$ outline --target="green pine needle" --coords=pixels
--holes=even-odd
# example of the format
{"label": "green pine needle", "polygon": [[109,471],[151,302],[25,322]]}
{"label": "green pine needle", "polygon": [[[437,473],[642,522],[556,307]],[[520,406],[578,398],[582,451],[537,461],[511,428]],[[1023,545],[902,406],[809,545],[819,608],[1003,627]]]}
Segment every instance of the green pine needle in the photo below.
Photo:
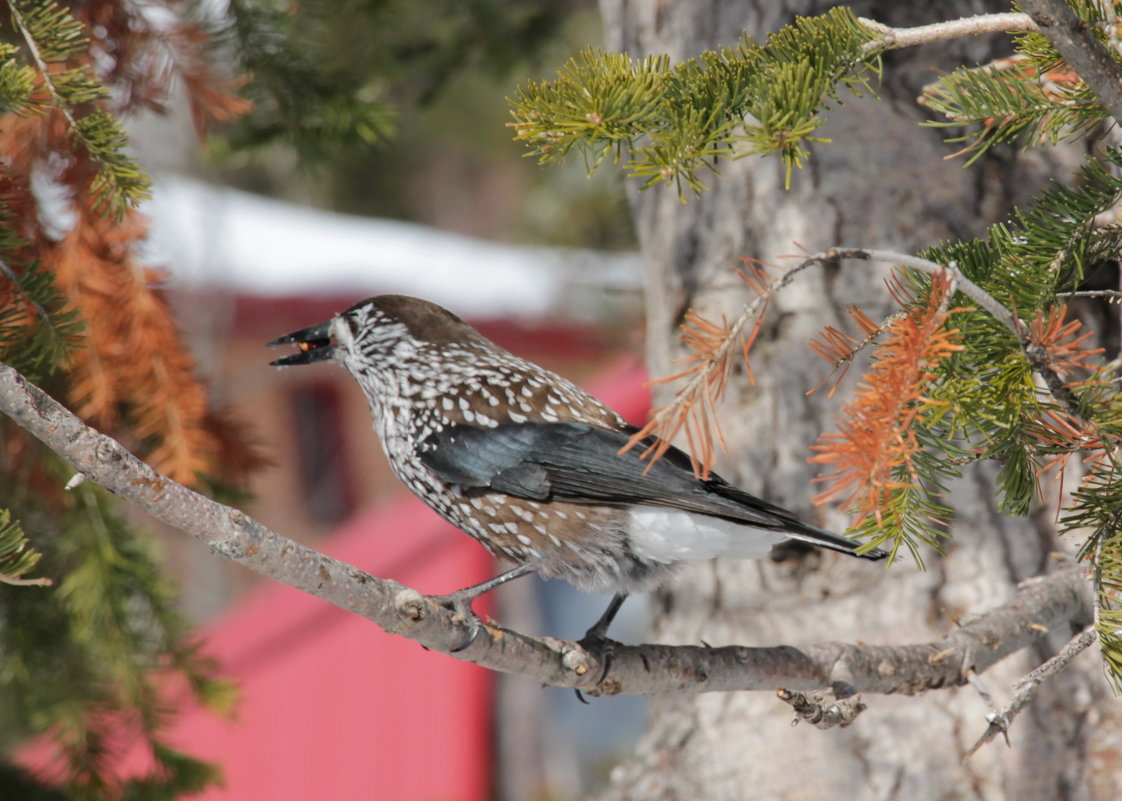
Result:
{"label": "green pine needle", "polygon": [[[112,509],[112,497],[95,486],[83,485],[72,491],[61,519],[51,525],[71,534],[43,540],[43,561],[59,579],[57,590],[29,601],[26,589],[0,586],[0,673],[7,703],[20,712],[33,731],[47,734],[59,744],[70,775],[68,790],[77,797],[167,797],[195,792],[217,779],[216,768],[173,751],[161,739],[174,708],[167,696],[169,674],[183,679],[197,701],[228,712],[233,698],[230,684],[214,677],[215,667],[189,638],[190,627],[175,609],[174,594],[153,555],[150,540],[127,526]],[[130,736],[149,748],[156,762],[152,773],[114,786],[116,752],[106,745]],[[26,497],[23,519],[44,519],[34,497]],[[117,710],[129,710],[127,715],[112,714]]]}
{"label": "green pine needle", "polygon": [[309,4],[298,13],[276,4],[230,0],[228,27],[216,33],[218,41],[228,41],[243,70],[255,78],[243,89],[254,110],[240,120],[226,140],[216,139],[212,143],[225,153],[260,148],[282,140],[295,148],[305,166],[314,166],[351,147],[367,147],[393,137],[397,117],[383,97],[387,92],[379,79],[357,75],[345,68],[329,64],[339,54],[322,52],[322,43],[315,40],[318,14],[337,14],[335,6]]}
{"label": "green pine needle", "polygon": [[876,35],[860,24],[848,9],[836,8],[819,17],[801,18],[770,37],[763,46],[744,38],[736,48],[720,48],[673,66],[666,57],[652,57],[636,62],[625,54],[587,50],[564,66],[553,81],[525,83],[511,101],[516,137],[543,163],[560,161],[576,150],[584,154],[594,170],[609,156],[649,186],[672,181],[683,195],[685,186],[697,193],[707,187],[700,177],[703,172],[716,173],[716,160],[777,153],[789,176],[809,158],[808,143],[829,141],[815,134],[825,122],[822,112],[840,103],[844,93],[860,96],[872,90],[870,80],[875,72],[876,55],[863,53],[861,47]]}
{"label": "green pine needle", "polygon": [[1076,491],[1073,507],[1063,520],[1063,532],[1075,532],[1087,537],[1079,557],[1091,561],[1096,597],[1096,611],[1095,622],[1106,674],[1116,693],[1122,694],[1122,466],[1114,462],[1110,471],[1091,477]]}
{"label": "green pine needle", "polygon": [[39,381],[66,362],[69,351],[81,345],[83,328],[76,310],[68,309],[64,299],[55,286],[52,274],[43,269],[39,261],[26,262],[26,243],[14,230],[8,210],[0,202],[0,361],[12,366],[34,381]]}
{"label": "green pine needle", "polygon": [[42,113],[46,110],[37,96],[35,82],[35,71],[27,66],[21,66],[17,59],[20,50],[10,43],[0,42],[0,113],[8,113],[24,116]]}
{"label": "green pine needle", "polygon": [[[973,130],[946,141],[966,143],[967,166],[1001,142],[1018,142],[1024,147],[1055,144],[1087,134],[1110,118],[1101,102],[1067,65],[1045,35],[1035,32],[1016,36],[1016,60],[972,68],[960,67],[927,88],[919,101],[943,116],[944,120],[924,123],[934,127],[968,126]],[[1096,3],[1073,2],[1073,9],[1080,18],[1091,23],[1087,28],[1105,42],[1102,21],[1102,11]],[[1114,48],[1106,48],[1117,58]]]}
{"label": "green pine needle", "polygon": [[[126,152],[127,137],[115,117],[95,107],[110,96],[108,90],[87,64],[64,69],[54,69],[86,53],[90,44],[82,25],[65,7],[52,0],[12,0],[8,5],[12,24],[21,39],[29,66],[20,68],[14,59],[19,50],[13,47],[0,53],[0,59],[7,57],[0,65],[0,102],[6,102],[9,109],[18,113],[43,113],[50,108],[58,108],[68,123],[76,146],[84,149],[99,168],[90,188],[97,208],[120,220],[128,206],[135,206],[150,196],[150,179]],[[42,82],[42,98],[32,97],[33,93],[22,89],[35,73]]]}
{"label": "green pine needle", "polygon": [[33,578],[27,577],[37,566],[43,555],[31,547],[19,524],[13,520],[10,511],[6,509],[0,509],[0,582],[10,585],[46,587],[52,585],[52,580],[48,578]]}

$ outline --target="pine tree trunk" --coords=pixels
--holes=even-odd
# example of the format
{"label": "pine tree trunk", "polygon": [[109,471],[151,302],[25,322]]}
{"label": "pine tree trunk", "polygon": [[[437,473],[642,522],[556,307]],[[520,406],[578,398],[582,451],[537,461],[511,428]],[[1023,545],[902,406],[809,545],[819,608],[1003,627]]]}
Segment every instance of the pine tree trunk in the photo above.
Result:
{"label": "pine tree trunk", "polygon": [[[1058,154],[1049,151],[995,156],[964,169],[961,161],[942,161],[952,150],[938,130],[917,127],[919,89],[943,70],[1010,52],[1009,38],[998,36],[911,49],[888,57],[881,100],[850,101],[831,117],[824,134],[835,141],[816,148],[813,161],[785,191],[779,160],[761,157],[721,163],[710,190],[682,205],[672,187],[631,194],[645,264],[648,320],[648,357],[653,375],[668,375],[679,350],[676,325],[690,306],[715,319],[735,316],[749,294],[731,269],[744,256],[776,263],[781,255],[845,244],[909,251],[944,238],[974,235],[1041,187]],[[765,692],[656,698],[650,726],[631,757],[617,768],[600,799],[954,799],[1122,799],[1118,765],[1122,719],[1102,677],[1097,649],[1091,648],[1041,691],[1034,704],[1012,727],[1010,749],[995,741],[964,764],[961,758],[985,728],[988,708],[974,688],[934,691],[915,697],[866,696],[868,710],[849,728],[820,731],[806,724],[792,727],[790,709]],[[982,466],[956,486],[953,502],[960,514],[946,558],[931,553],[922,572],[905,557],[891,568],[830,554],[801,554],[783,560],[702,563],[657,597],[654,641],[682,643],[796,644],[838,640],[893,644],[927,641],[1009,598],[1021,580],[1048,571],[1053,551],[1071,551],[1056,535],[1053,516],[1047,509],[1027,520],[1007,519],[996,513],[992,470]],[[826,365],[806,345],[825,324],[845,329],[843,304],[859,303],[875,320],[887,310],[884,267],[850,263],[839,270],[808,272],[778,295],[753,354],[754,388],[739,374],[721,416],[729,450],[717,470],[747,489],[836,531],[845,528],[845,517],[811,507],[816,470],[806,463],[810,445],[833,421],[842,399],[804,393],[826,373]],[[828,2],[751,3],[728,0],[601,0],[609,46],[637,57],[665,52],[678,61],[720,43],[733,44],[743,29],[758,41],[798,15],[820,14]],[[894,25],[913,25],[1009,7],[962,2],[863,3],[857,13]],[[1046,645],[1010,658],[981,677],[1000,705],[1009,699],[1011,683],[1050,655],[1075,632],[1054,631]]]}

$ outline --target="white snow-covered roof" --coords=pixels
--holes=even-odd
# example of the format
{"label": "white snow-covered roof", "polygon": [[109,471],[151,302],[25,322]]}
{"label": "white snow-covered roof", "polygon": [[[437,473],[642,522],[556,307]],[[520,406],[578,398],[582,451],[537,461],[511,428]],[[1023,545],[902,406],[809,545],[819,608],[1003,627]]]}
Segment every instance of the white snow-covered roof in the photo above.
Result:
{"label": "white snow-covered roof", "polygon": [[157,176],[152,198],[143,209],[152,222],[146,259],[168,271],[172,285],[190,289],[212,288],[270,296],[353,293],[357,296],[387,292],[417,295],[473,316],[538,317],[547,314],[578,318],[592,317],[603,304],[596,301],[612,290],[636,291],[641,281],[637,254],[508,245],[445,232],[415,224],[327,212],[173,175]]}

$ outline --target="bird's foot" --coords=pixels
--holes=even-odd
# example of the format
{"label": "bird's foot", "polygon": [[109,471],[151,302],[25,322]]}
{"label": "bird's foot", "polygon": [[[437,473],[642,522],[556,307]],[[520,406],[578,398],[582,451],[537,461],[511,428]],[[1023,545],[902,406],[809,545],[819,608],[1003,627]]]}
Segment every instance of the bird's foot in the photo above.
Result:
{"label": "bird's foot", "polygon": [[[616,642],[605,636],[598,626],[593,626],[577,643],[585,651],[599,660],[601,665],[600,673],[596,681],[597,685],[601,684],[607,677],[614,657]],[[589,703],[578,688],[574,690],[579,701],[584,704]]]}
{"label": "bird's foot", "polygon": [[478,594],[464,591],[441,596],[429,596],[433,602],[450,610],[456,615],[455,623],[465,629],[465,641],[451,649],[451,653],[458,653],[468,648],[474,642],[483,626],[483,622],[471,607]]}
{"label": "bird's foot", "polygon": [[[607,676],[614,654],[615,642],[607,638],[606,633],[610,625],[627,597],[627,593],[617,593],[611,600],[606,610],[587,632],[578,643],[586,651],[599,657],[602,665],[602,669],[596,684],[601,684]],[[579,690],[575,690],[578,700],[584,703],[588,703]]]}
{"label": "bird's foot", "polygon": [[481,595],[512,580],[533,572],[532,565],[522,564],[491,579],[444,596],[430,596],[433,601],[455,612],[461,624],[467,628],[467,640],[452,651],[454,653],[462,651],[473,643],[483,626],[482,622],[472,609],[471,604]]}
{"label": "bird's foot", "polygon": [[614,656],[616,642],[610,639],[600,632],[596,631],[595,627],[587,632],[578,643],[583,649],[598,657],[602,664],[602,670],[597,680],[597,684],[601,683],[607,676]]}

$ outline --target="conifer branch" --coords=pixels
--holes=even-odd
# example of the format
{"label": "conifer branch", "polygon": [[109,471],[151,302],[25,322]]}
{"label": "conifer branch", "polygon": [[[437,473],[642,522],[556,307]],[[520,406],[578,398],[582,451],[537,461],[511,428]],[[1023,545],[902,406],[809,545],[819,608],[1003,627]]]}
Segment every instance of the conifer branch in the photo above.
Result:
{"label": "conifer branch", "polygon": [[152,285],[152,274],[136,263],[135,246],[147,233],[146,225],[137,211],[127,210],[120,222],[111,222],[82,207],[73,226],[55,246],[44,250],[44,264],[86,322],[86,347],[73,351],[67,396],[80,416],[98,425],[133,435],[147,445],[146,456],[160,469],[183,483],[196,483],[199,474],[215,474],[223,467],[218,464],[219,442],[208,415],[210,411],[205,388],[194,373],[195,362],[186,349],[164,295]]}
{"label": "conifer branch", "polygon": [[1069,414],[1084,420],[1085,414],[1071,389],[1049,364],[1045,352],[1029,337],[1029,328],[1009,310],[978,285],[966,277],[955,264],[942,265],[922,258],[901,253],[868,249],[837,247],[810,257],[809,262],[831,262],[845,258],[892,263],[936,276],[945,269],[950,270],[956,281],[957,288],[1016,336],[1026,358],[1044,382],[1053,396]]}
{"label": "conifer branch", "polygon": [[66,120],[72,130],[77,130],[78,126],[77,120],[72,110],[67,103],[63,101],[63,93],[53,79],[50,65],[40,48],[37,40],[21,11],[19,2],[9,2],[8,6],[13,24],[20,34],[28,51],[29,55],[45,86],[48,90],[60,112]]}
{"label": "conifer branch", "polygon": [[695,474],[706,479],[714,464],[714,439],[720,440],[724,451],[723,437],[714,411],[723,394],[734,361],[732,357],[739,353],[748,372],[749,380],[754,382],[749,356],[771,296],[791,281],[797,273],[811,265],[807,262],[787,271],[774,282],[758,263],[745,259],[745,270],[737,271],[757,296],[744,307],[732,325],[716,325],[690,310],[682,327],[682,340],[691,354],[682,360],[689,366],[676,374],[656,379],[651,383],[665,383],[687,378],[672,402],[655,410],[646,424],[629,439],[621,454],[641,444],[647,445],[641,458],[650,458],[652,463],[662,456],[679,433],[685,430]]}
{"label": "conifer branch", "polygon": [[[7,361],[34,376],[45,375],[67,361],[71,350],[79,341],[81,328],[74,310],[64,310],[65,304],[49,273],[38,259],[28,260],[31,252],[27,242],[17,232],[17,227],[8,208],[0,208],[0,360]],[[15,194],[14,190],[9,192],[8,201]]]}
{"label": "conifer branch", "polygon": [[1040,30],[1101,101],[1110,115],[1117,121],[1122,122],[1122,65],[1095,35],[1091,24],[1078,18],[1066,0],[1020,0],[1020,5],[1032,18]]}
{"label": "conifer branch", "polygon": [[99,107],[81,116],[74,112],[74,106],[90,103],[98,105],[109,97],[108,91],[87,64],[66,69],[55,69],[84,50],[88,41],[80,24],[62,7],[52,0],[39,4],[29,3],[25,0],[14,0],[7,3],[12,23],[26,46],[30,58],[52,100],[52,106],[61,114],[74,138],[81,144],[98,168],[89,186],[95,209],[108,209],[119,219],[127,208],[150,196],[150,178],[125,152],[127,137],[120,122]]}
{"label": "conifer branch", "polygon": [[1082,569],[1067,566],[1022,587],[1014,598],[933,642],[905,645],[859,645],[828,643],[798,647],[616,646],[606,677],[600,655],[572,641],[531,637],[485,623],[466,648],[464,622],[456,613],[393,581],[377,578],[276,534],[235,509],[206,498],[155,472],[113,440],[90,428],[7,365],[0,365],[0,409],[63,458],[71,467],[165,523],[205,543],[216,554],[374,621],[391,633],[400,634],[433,649],[491,669],[530,676],[546,684],[580,689],[591,694],[687,693],[762,689],[817,690],[828,686],[836,693],[913,693],[965,684],[969,671],[982,672],[1000,660],[1041,639],[1050,630],[1074,624],[1083,626],[1092,616],[1090,595]]}
{"label": "conifer branch", "polygon": [[[924,123],[935,127],[978,125],[981,129],[950,140],[966,142],[962,152],[971,154],[968,164],[997,143],[1018,138],[1028,146],[1055,142],[1087,134],[1120,110],[1122,68],[1116,48],[1108,47],[1104,40],[1117,40],[1117,31],[1110,26],[1111,4],[1078,3],[1074,8],[1083,19],[1079,19],[1065,1],[1051,1],[1024,7],[1038,23],[1045,20],[1050,24],[1025,29],[1016,44],[1017,53],[977,68],[960,67],[923,90],[919,102],[944,116],[946,121]],[[1045,5],[1057,13],[1040,11]]]}
{"label": "conifer branch", "polygon": [[[819,479],[829,486],[813,500],[817,504],[840,498],[842,506],[857,515],[853,527],[859,527],[870,518],[875,518],[875,534],[870,547],[893,538],[897,545],[910,539],[903,536],[907,523],[898,512],[900,498],[919,489],[920,473],[918,460],[923,449],[916,422],[931,409],[945,404],[929,396],[936,364],[964,348],[959,342],[958,330],[946,327],[947,317],[955,311],[947,305],[956,292],[951,271],[943,271],[934,275],[926,302],[919,303],[894,291],[897,302],[908,310],[887,327],[885,340],[875,353],[872,366],[852,399],[840,413],[837,432],[823,433],[812,448],[816,453],[809,461],[832,466],[832,472]],[[938,547],[938,533],[916,532],[934,547]]]}
{"label": "conifer branch", "polygon": [[0,509],[0,583],[17,586],[52,586],[53,580],[47,577],[29,578],[27,574],[34,570],[41,559],[42,554],[31,547],[20,525],[11,518],[10,512],[6,509]]}
{"label": "conifer branch", "polygon": [[609,156],[631,174],[644,180],[644,188],[663,182],[673,182],[684,200],[686,186],[698,193],[706,188],[698,176],[700,170],[716,171],[716,160],[755,154],[777,154],[784,163],[787,178],[810,157],[808,142],[825,141],[815,134],[824,123],[823,111],[842,102],[843,89],[857,96],[874,92],[870,79],[876,70],[875,57],[862,54],[861,46],[876,35],[844,7],[836,7],[817,17],[797,17],[794,23],[772,34],[762,46],[743,36],[736,47],[707,51],[695,58],[672,66],[666,56],[653,56],[634,63],[628,54],[587,51],[568,63],[552,81],[522,85],[512,102],[514,136],[544,162],[560,161],[574,150],[584,153],[593,170]]}
{"label": "conifer branch", "polygon": [[961,150],[947,157],[972,153],[966,163],[970,164],[996,144],[1019,138],[1027,145],[1053,143],[1092,131],[1104,118],[1106,113],[1097,97],[1066,64],[1056,61],[1049,53],[1035,54],[1018,53],[979,67],[961,67],[925,88],[917,102],[944,116],[946,121],[931,121],[923,124],[932,128],[976,124],[981,128],[946,141],[965,143]]}
{"label": "conifer branch", "polygon": [[[14,287],[19,287],[19,277],[12,268],[8,266],[4,259],[0,257],[0,275],[8,281]],[[50,315],[47,311],[35,298],[29,297],[25,297],[25,302],[33,308],[39,320],[50,321]]]}
{"label": "conifer branch", "polygon": [[[932,364],[961,348],[949,339],[937,320],[912,321],[906,314],[893,325],[913,324],[891,348],[893,373],[902,383],[889,386],[880,378],[871,381],[870,393],[883,393],[883,405],[878,400],[876,420],[892,425],[886,430],[856,419],[838,436],[846,439],[819,443],[814,461],[834,463],[833,487],[817,496],[816,503],[841,496],[858,505],[858,523],[878,544],[895,535],[897,547],[905,543],[918,561],[923,561],[914,541],[922,539],[937,549],[944,534],[936,522],[948,519],[952,511],[928,497],[924,484],[936,475],[951,478],[953,467],[938,464],[926,451],[926,432],[913,428],[923,408],[934,405],[918,377],[927,375]],[[646,425],[633,437],[628,447],[644,442],[648,447],[643,456],[658,459],[675,435],[685,429],[698,474],[704,476],[712,466],[714,439],[720,436],[714,412],[730,368],[728,357],[752,321],[752,333],[742,350],[745,359],[768,299],[799,272],[814,264],[833,263],[846,258],[885,262],[946,278],[950,292],[940,298],[938,315],[945,316],[952,294],[960,291],[1008,330],[1066,412],[1082,420],[1079,402],[1049,360],[1071,358],[1071,352],[1050,351],[1034,338],[1030,328],[953,264],[945,265],[907,254],[876,250],[838,247],[806,258],[773,283],[761,274],[756,278],[757,295],[732,326],[711,327],[704,339],[686,332],[684,339],[693,352],[689,369],[661,380],[688,379],[671,403],[656,410]],[[867,439],[880,430],[879,444],[871,444]],[[840,341],[830,355],[841,360]],[[1053,322],[1054,338],[1066,329]],[[944,441],[940,446],[966,456]],[[888,448],[895,456],[885,460],[883,449]],[[867,342],[874,338],[874,329],[867,329]]]}
{"label": "conifer branch", "polygon": [[[880,325],[873,323],[861,309],[855,305],[849,305],[847,312],[862,334],[862,339],[858,340],[831,326],[827,326],[823,331],[819,340],[812,340],[810,347],[824,359],[831,363],[831,373],[838,374],[826,397],[832,398],[857,356],[866,348],[883,335],[886,329],[902,316],[901,313],[893,314]],[[816,386],[807,391],[808,395],[814,393],[830,379],[829,373]]]}
{"label": "conifer branch", "polygon": [[[672,66],[664,56],[653,56],[635,64],[626,54],[587,51],[569,63],[552,82],[525,84],[513,101],[515,139],[524,142],[543,163],[561,160],[575,149],[583,152],[592,170],[609,157],[647,186],[673,180],[684,200],[684,185],[698,193],[707,188],[697,174],[702,168],[715,172],[718,159],[778,153],[786,166],[787,178],[810,157],[809,142],[829,142],[816,133],[824,125],[824,112],[841,102],[841,90],[876,93],[866,76],[879,70],[878,56],[886,51],[986,33],[1037,34],[1039,27],[1028,13],[987,14],[911,28],[895,28],[837,7],[818,17],[797,19],[760,46],[743,39],[738,47],[705,52],[697,58]],[[1027,131],[1031,142],[1085,132],[1102,119],[1103,109],[1090,90],[1074,77],[1054,90],[1034,76],[1045,71],[1036,61],[999,76],[999,68],[959,69],[928,89],[920,101],[949,117],[947,124],[983,123],[983,132],[966,148],[980,153],[997,142]],[[1086,82],[1096,92],[1101,81]]]}
{"label": "conifer branch", "polygon": [[[144,193],[147,179],[125,151],[126,140],[116,115],[141,108],[160,113],[179,78],[197,120],[227,118],[246,107],[212,68],[209,31],[190,24],[192,4],[173,3],[151,15],[152,3],[61,3],[54,0],[6,0],[9,41],[0,43],[0,150],[4,155],[4,182],[0,216],[0,358],[36,380],[49,375],[61,391],[90,390],[89,400],[118,426],[114,432],[142,445],[163,469],[197,482],[200,467],[224,482],[253,462],[243,432],[214,414],[150,273],[133,262],[143,230],[131,205]],[[172,748],[163,738],[173,713],[167,695],[171,678],[180,702],[193,699],[210,708],[230,707],[232,692],[198,650],[187,622],[176,612],[173,590],[147,548],[150,541],[114,513],[114,501],[91,485],[62,496],[57,459],[7,420],[0,430],[2,502],[30,533],[45,556],[39,566],[56,579],[59,590],[50,593],[4,592],[3,616],[21,623],[5,631],[2,648],[7,690],[21,700],[20,716],[37,732],[46,732],[58,749],[57,771],[68,796],[149,797],[194,793],[215,779],[216,769]],[[38,581],[17,525],[0,525],[0,582],[11,585]],[[60,220],[38,200],[30,184],[45,176],[73,215]],[[117,746],[123,734],[151,757],[147,768],[121,772]]]}

